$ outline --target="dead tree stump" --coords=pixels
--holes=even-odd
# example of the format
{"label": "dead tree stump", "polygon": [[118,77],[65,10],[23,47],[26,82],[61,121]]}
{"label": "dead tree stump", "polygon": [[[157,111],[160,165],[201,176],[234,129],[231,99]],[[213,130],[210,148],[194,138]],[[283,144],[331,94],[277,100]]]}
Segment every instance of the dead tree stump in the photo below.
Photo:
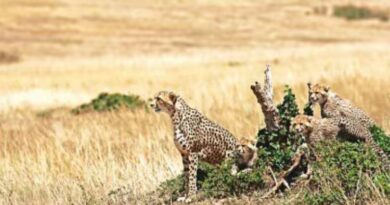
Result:
{"label": "dead tree stump", "polygon": [[257,99],[257,101],[260,105],[263,113],[266,126],[266,129],[271,131],[279,129],[280,119],[281,119],[277,110],[273,103],[273,93],[272,80],[270,67],[268,64],[267,67],[265,71],[265,76],[264,85],[263,89],[260,84],[257,82],[253,85],[251,87],[252,90]]}
{"label": "dead tree stump", "polygon": [[[273,91],[271,71],[269,64],[267,66],[264,73],[265,73],[264,88],[257,82],[253,85],[251,85],[251,89],[254,95],[255,95],[263,113],[264,117],[265,124],[268,131],[276,131],[280,128],[281,118],[276,107],[273,102]],[[292,164],[287,170],[281,172],[278,179],[274,178],[274,186],[261,198],[266,198],[270,196],[276,192],[284,185],[288,189],[290,189],[290,185],[288,183],[287,178],[301,163],[303,158],[307,153],[307,147],[306,142],[300,146],[295,154],[291,160]],[[306,175],[310,175],[312,171],[308,169]]]}

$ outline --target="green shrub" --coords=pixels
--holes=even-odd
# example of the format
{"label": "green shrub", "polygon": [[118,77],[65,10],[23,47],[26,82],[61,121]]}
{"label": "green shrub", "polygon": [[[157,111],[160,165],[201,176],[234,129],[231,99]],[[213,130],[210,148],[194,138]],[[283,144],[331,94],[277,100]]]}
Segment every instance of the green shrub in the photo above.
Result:
{"label": "green shrub", "polygon": [[373,176],[373,180],[376,186],[380,188],[384,192],[387,197],[390,197],[390,174],[388,173],[378,173]]}
{"label": "green shrub", "polygon": [[310,104],[308,102],[306,105],[305,103],[304,109],[304,113],[302,113],[309,116],[313,116],[314,114],[314,112]]}
{"label": "green shrub", "polygon": [[98,111],[98,112],[105,111],[111,111],[116,110],[122,108],[126,108],[130,109],[139,108],[144,107],[142,108],[147,108],[145,101],[141,100],[139,96],[132,95],[128,95],[116,93],[111,94],[107,93],[102,93],[98,95],[98,97],[94,99],[90,102],[89,103],[83,104],[73,109],[72,108],[72,113],[76,114],[85,113],[83,112]]}
{"label": "green shrub", "polygon": [[[228,160],[217,166],[213,166],[203,162],[200,162],[197,174],[197,182],[198,190],[206,197],[220,198],[239,195],[245,193],[250,193],[263,187],[264,185],[262,177],[263,171],[263,167],[255,167],[253,171],[249,172],[243,172],[236,175],[231,175],[231,170],[233,162]],[[159,192],[160,197],[164,198],[165,202],[174,201],[184,193],[184,179],[183,175],[179,175],[178,177],[168,180],[160,185]]]}
{"label": "green shrub", "polygon": [[170,179],[166,181],[161,184],[160,185],[157,191],[159,196],[159,197],[163,198],[164,201],[168,203],[170,201],[176,201],[181,195],[184,191],[184,175],[182,174],[172,179]]}
{"label": "green shrub", "polygon": [[384,131],[380,127],[376,126],[374,126],[371,128],[371,132],[375,141],[383,150],[390,158],[390,136],[387,136]]}
{"label": "green shrub", "polygon": [[[373,136],[374,140],[383,150],[387,155],[390,159],[390,136],[386,135],[384,131],[384,130],[377,126],[373,126],[371,129],[371,132]],[[390,196],[390,174],[388,173],[378,173],[378,174],[374,176],[374,180],[375,184],[381,188],[387,196]]]}
{"label": "green shrub", "polygon": [[316,152],[316,156],[319,160],[312,163],[313,167],[313,178],[310,183],[305,196],[305,202],[308,204],[346,204],[348,199],[355,198],[358,203],[363,203],[367,196],[372,196],[369,180],[371,180],[385,193],[389,196],[389,186],[390,182],[389,173],[382,172],[380,168],[380,161],[372,149],[367,146],[363,143],[350,142],[344,141],[335,141],[325,142],[315,147]]}
{"label": "green shrub", "polygon": [[253,171],[240,173],[235,176],[231,175],[232,161],[226,161],[221,165],[217,167],[211,167],[210,165],[206,171],[207,175],[204,181],[200,180],[200,189],[204,192],[207,197],[219,198],[239,195],[245,193],[250,193],[260,188],[264,185],[262,177],[264,168],[262,167],[255,166]]}
{"label": "green shrub", "polygon": [[[361,142],[351,142],[338,140],[336,141],[325,142],[315,147],[316,156],[319,160],[312,163],[313,167],[313,178],[304,196],[304,204],[346,204],[350,199],[354,198],[357,204],[362,204],[368,197],[373,196],[370,181],[374,182],[375,186],[388,197],[390,197],[390,174],[381,170],[381,162],[375,152],[367,145]],[[371,132],[376,143],[389,155],[390,151],[390,139],[380,127],[375,126],[371,128]]]}
{"label": "green shrub", "polygon": [[341,17],[346,19],[349,20],[371,19],[376,18],[382,20],[380,21],[385,21],[389,20],[387,15],[383,13],[378,11],[374,11],[368,8],[364,7],[359,7],[351,5],[344,5],[342,6],[335,6],[334,8],[333,15],[337,17]]}
{"label": "green shrub", "polygon": [[341,205],[345,204],[344,201],[343,195],[340,191],[334,190],[335,191],[324,192],[326,193],[317,192],[311,193],[313,192],[305,192],[304,198],[304,202],[302,202],[302,204],[319,205],[329,204],[336,205]]}
{"label": "green shrub", "polygon": [[275,131],[269,131],[264,128],[259,131],[257,136],[258,140],[257,146],[259,147],[259,159],[262,159],[267,165],[272,167],[274,170],[279,171],[281,170],[290,164],[291,158],[294,154],[299,145],[301,145],[303,141],[303,138],[298,137],[294,134],[290,132],[290,126],[292,118],[299,114],[299,110],[297,105],[295,96],[292,92],[291,88],[286,85],[285,91],[285,95],[282,103],[277,106],[278,111],[281,117],[281,121],[279,129]]}

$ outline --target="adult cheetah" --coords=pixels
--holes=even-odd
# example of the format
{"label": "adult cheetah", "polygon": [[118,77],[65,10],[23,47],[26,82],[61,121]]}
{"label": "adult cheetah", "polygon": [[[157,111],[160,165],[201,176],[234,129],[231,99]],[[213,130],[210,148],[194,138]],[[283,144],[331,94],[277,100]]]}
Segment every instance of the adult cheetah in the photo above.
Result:
{"label": "adult cheetah", "polygon": [[370,131],[370,129],[375,123],[365,112],[353,105],[347,100],[343,99],[333,92],[332,92],[328,86],[317,84],[313,85],[310,83],[308,83],[309,93],[309,102],[311,106],[315,105],[317,103],[320,105],[322,118],[329,118],[334,119],[339,121],[339,125],[340,131],[344,136],[348,136],[350,138],[364,141],[368,144],[379,154],[385,165],[385,169],[390,169],[390,163],[388,157],[384,151],[376,144]]}
{"label": "adult cheetah", "polygon": [[[154,102],[150,105],[158,112],[162,111],[166,113],[171,117],[174,133],[174,142],[182,157],[182,161],[184,169],[185,183],[185,196],[178,199],[178,201],[191,202],[192,198],[196,195],[197,188],[196,184],[198,161],[201,160],[215,165],[220,163],[228,157],[236,159],[237,166],[244,165],[248,167],[252,166],[257,156],[256,147],[243,143],[239,143],[233,135],[227,130],[210,120],[195,109],[190,107],[181,97],[172,92],[162,91],[156,94],[154,98]],[[239,168],[235,167],[232,171],[234,175]]]}

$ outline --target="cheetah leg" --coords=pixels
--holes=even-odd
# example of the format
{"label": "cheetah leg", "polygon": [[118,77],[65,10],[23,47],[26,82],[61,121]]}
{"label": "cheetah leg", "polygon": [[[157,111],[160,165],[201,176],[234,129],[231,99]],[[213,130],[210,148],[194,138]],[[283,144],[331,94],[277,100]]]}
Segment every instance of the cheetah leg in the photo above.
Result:
{"label": "cheetah leg", "polygon": [[198,154],[194,152],[193,152],[189,154],[189,189],[188,196],[191,197],[195,195],[197,191],[196,181],[197,179],[198,158]]}
{"label": "cheetah leg", "polygon": [[231,170],[231,175],[235,176],[236,175],[238,174],[238,170],[239,170],[237,165],[235,164],[233,164]]}
{"label": "cheetah leg", "polygon": [[[236,176],[239,170],[239,169],[236,163],[236,161],[234,161],[234,165],[233,163],[231,170],[231,175]],[[234,159],[235,157],[235,152],[233,151],[227,151],[225,154],[225,159]]]}
{"label": "cheetah leg", "polygon": [[189,161],[188,156],[182,155],[183,170],[184,180],[184,185],[185,193],[187,196],[189,189],[188,190],[189,185],[188,181],[189,179]]}
{"label": "cheetah leg", "polygon": [[184,183],[185,195],[183,196],[178,198],[177,201],[181,202],[185,202],[186,198],[187,194],[188,196],[189,188],[189,157],[185,155],[182,155],[183,171],[184,179]]}
{"label": "cheetah leg", "polygon": [[193,152],[189,154],[187,159],[188,161],[187,166],[188,168],[187,180],[186,184],[188,185],[186,187],[188,191],[187,192],[187,196],[181,197],[176,201],[188,203],[192,202],[192,198],[195,197],[197,190],[196,182],[197,178],[197,174],[198,162],[199,158],[198,153]]}
{"label": "cheetah leg", "polygon": [[342,118],[341,118],[339,123],[340,123],[341,130],[350,136],[356,139],[366,141],[364,142],[368,142],[372,139],[372,135],[369,128],[370,124],[369,126],[366,122],[362,125],[363,122],[357,121],[353,121],[351,122],[348,118],[344,117]]}

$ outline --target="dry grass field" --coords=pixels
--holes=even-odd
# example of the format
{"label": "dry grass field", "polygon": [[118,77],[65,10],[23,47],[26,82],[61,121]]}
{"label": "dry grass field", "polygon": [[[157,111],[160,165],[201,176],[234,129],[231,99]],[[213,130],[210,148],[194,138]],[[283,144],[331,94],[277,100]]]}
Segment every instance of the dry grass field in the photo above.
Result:
{"label": "dry grass field", "polygon": [[[179,154],[173,144],[171,126],[168,116],[142,110],[73,115],[68,111],[77,105],[88,101],[102,91],[136,94],[147,100],[160,90],[171,90],[180,94],[188,103],[228,129],[239,138],[254,138],[257,131],[263,124],[261,112],[249,87],[255,80],[262,81],[262,73],[266,64],[272,65],[277,101],[281,100],[283,85],[290,84],[297,96],[301,109],[307,98],[306,82],[322,82],[330,85],[333,90],[368,112],[382,126],[390,132],[390,22],[375,20],[350,21],[333,17],[326,13],[316,13],[314,8],[322,7],[330,9],[333,3],[291,0],[276,1],[249,1],[215,0],[185,1],[163,0],[156,1],[108,0],[61,0],[0,0],[0,204],[105,204],[113,202],[108,193],[116,188],[125,187],[129,195],[135,196],[155,189],[159,183],[180,173],[182,168]],[[377,0],[364,3],[373,8],[390,11],[390,2]],[[339,5],[349,1],[333,1]]]}

